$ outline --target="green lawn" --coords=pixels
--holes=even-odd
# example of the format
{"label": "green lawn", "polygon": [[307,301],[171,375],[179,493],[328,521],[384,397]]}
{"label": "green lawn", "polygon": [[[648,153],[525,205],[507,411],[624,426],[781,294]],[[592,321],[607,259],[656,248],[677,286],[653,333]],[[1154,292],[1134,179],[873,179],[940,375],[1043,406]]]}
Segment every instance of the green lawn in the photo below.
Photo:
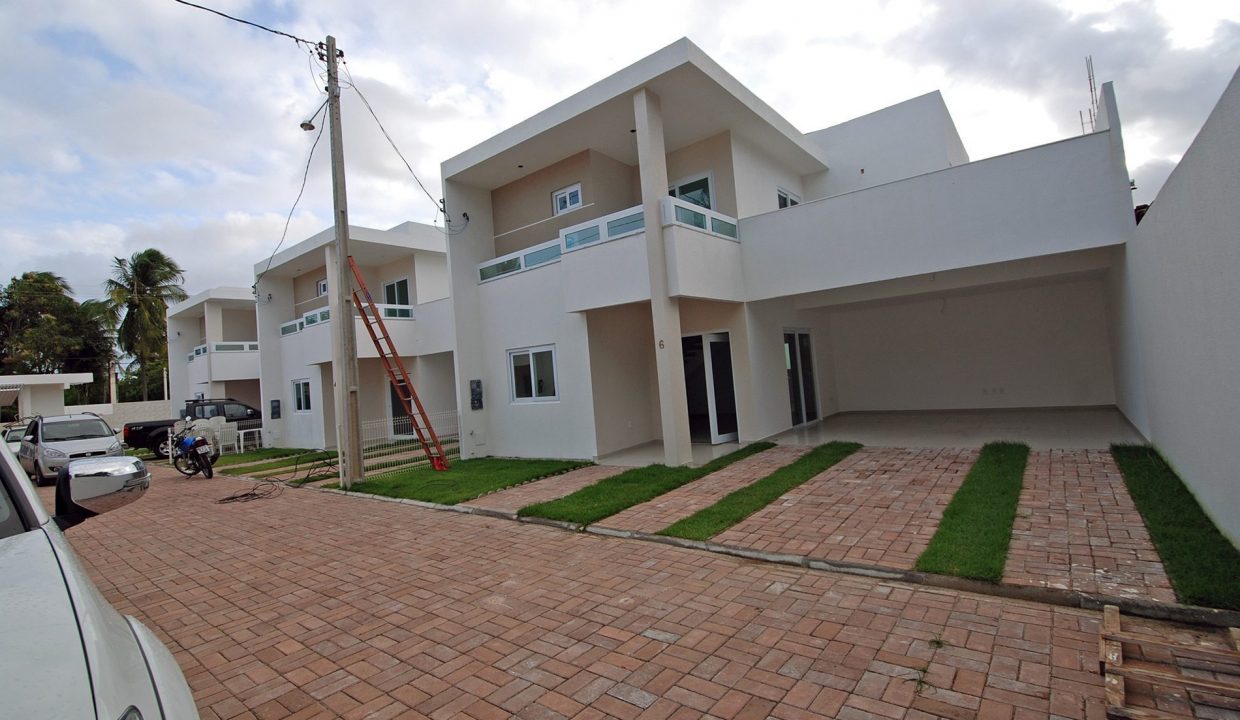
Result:
{"label": "green lawn", "polygon": [[1216,527],[1178,476],[1155,449],[1147,446],[1114,445],[1112,454],[1124,476],[1129,493],[1142,516],[1177,594],[1182,602],[1206,606],[1240,610],[1240,553]]}
{"label": "green lawn", "polygon": [[532,480],[566,472],[590,464],[582,461],[543,460],[489,458],[455,460],[447,471],[435,471],[428,468],[420,468],[358,483],[351,487],[350,491],[452,505]]}
{"label": "green lawn", "polygon": [[784,494],[834,465],[862,447],[859,443],[831,442],[814,449],[791,464],[779,468],[766,477],[726,495],[714,504],[678,521],[658,534],[696,540],[707,540],[743,520],[750,515],[766,506]]}
{"label": "green lawn", "polygon": [[670,467],[658,464],[628,470],[555,500],[528,506],[518,511],[518,515],[539,517],[588,525],[658,496],[716,471],[734,462],[775,446],[768,442],[759,442],[747,446],[697,468],[687,467]]}
{"label": "green lawn", "polygon": [[973,467],[947,507],[938,528],[929,545],[917,560],[916,568],[922,571],[997,582],[1002,579],[1010,538],[1029,450],[1025,444],[995,442],[985,445]]}
{"label": "green lawn", "polygon": [[242,453],[223,455],[213,464],[217,467],[224,467],[271,459],[284,458],[310,452],[313,452],[309,450],[294,448],[262,448]]}

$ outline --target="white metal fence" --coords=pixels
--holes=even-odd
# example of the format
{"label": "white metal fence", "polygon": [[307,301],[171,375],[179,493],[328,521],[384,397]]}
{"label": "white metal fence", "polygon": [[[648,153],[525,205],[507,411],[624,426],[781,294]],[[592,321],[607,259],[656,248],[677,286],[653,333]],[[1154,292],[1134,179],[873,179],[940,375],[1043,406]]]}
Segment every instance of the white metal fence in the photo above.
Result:
{"label": "white metal fence", "polygon": [[[410,418],[402,415],[398,417],[361,421],[362,442],[367,477],[372,477],[419,467],[429,467],[429,462]],[[459,414],[455,411],[428,413],[429,421],[439,439],[445,455],[451,461],[459,458]],[[423,433],[429,443],[430,437],[423,427]]]}

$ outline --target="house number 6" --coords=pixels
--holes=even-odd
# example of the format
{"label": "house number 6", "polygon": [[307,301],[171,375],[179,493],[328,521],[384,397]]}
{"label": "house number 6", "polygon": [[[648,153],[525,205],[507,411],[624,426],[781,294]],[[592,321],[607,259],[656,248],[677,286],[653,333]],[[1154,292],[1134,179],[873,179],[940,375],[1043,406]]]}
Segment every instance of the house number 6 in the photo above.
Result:
{"label": "house number 6", "polygon": [[659,340],[658,345],[659,349],[664,349],[665,345],[663,340]]}

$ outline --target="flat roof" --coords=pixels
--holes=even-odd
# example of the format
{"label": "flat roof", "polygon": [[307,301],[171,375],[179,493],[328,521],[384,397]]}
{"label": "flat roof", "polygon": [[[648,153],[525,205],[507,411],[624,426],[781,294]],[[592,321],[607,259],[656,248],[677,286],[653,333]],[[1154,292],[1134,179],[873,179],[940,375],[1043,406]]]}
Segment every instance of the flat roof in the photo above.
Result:
{"label": "flat roof", "polygon": [[685,37],[442,163],[443,178],[485,189],[499,187],[588,148],[631,165],[637,165],[636,140],[630,131],[634,126],[633,94],[644,86],[660,98],[666,147],[668,153],[728,130],[756,144],[783,165],[803,175],[828,168],[823,151]]}
{"label": "flat roof", "polygon": [[[443,228],[411,221],[406,221],[385,230],[353,225],[349,226],[350,253],[360,262],[368,264],[381,264],[396,260],[412,251],[447,254]],[[294,277],[323,264],[322,248],[335,241],[335,229],[333,225],[277,253],[269,261],[265,259],[254,264],[255,277],[268,273],[274,277]]]}

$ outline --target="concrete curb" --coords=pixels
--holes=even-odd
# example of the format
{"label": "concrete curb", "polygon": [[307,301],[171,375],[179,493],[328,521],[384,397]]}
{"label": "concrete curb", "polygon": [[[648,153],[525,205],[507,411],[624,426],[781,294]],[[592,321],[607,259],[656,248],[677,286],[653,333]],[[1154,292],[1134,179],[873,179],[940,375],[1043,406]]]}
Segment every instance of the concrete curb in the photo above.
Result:
{"label": "concrete curb", "polygon": [[1217,627],[1240,627],[1240,611],[1227,610],[1187,605],[1161,603],[1146,598],[1087,593],[1056,588],[1003,584],[921,572],[830,560],[800,555],[772,553],[753,549],[595,525],[584,526],[574,523],[516,514],[465,505],[448,505],[331,489],[301,488],[362,498],[514,521],[596,536],[641,541],[824,572],[830,572],[1065,607],[1099,611],[1104,605],[1115,605],[1128,616]]}

